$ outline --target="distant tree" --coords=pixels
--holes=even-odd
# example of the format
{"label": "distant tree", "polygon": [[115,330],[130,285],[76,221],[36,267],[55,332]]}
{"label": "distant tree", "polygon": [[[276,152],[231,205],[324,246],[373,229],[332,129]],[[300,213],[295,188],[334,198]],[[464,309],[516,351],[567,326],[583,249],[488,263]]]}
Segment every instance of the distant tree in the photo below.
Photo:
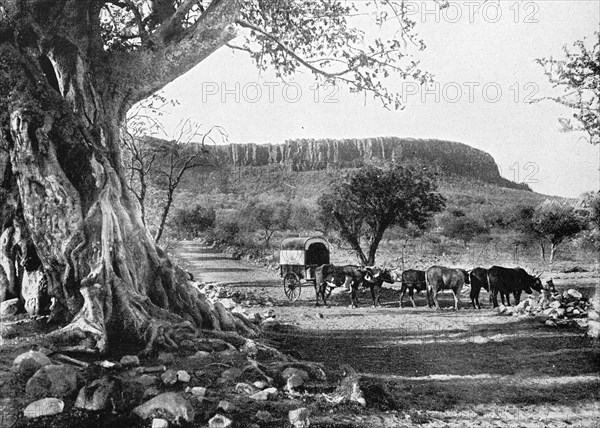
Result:
{"label": "distant tree", "polygon": [[265,202],[251,201],[241,212],[241,216],[248,230],[254,231],[259,229],[262,233],[265,245],[269,246],[270,240],[273,234],[277,231],[288,229],[291,212],[291,204],[282,201],[272,202],[273,203]]}
{"label": "distant tree", "polygon": [[452,215],[445,217],[443,227],[445,235],[450,238],[459,239],[464,242],[465,248],[476,236],[487,234],[489,231],[483,222],[476,219],[471,216],[463,215],[458,216]]}
{"label": "distant tree", "polygon": [[176,210],[169,223],[174,232],[179,236],[187,238],[196,238],[203,232],[213,227],[215,223],[216,213],[214,209],[210,207],[204,207],[200,205],[197,205],[191,208],[185,208]]}
{"label": "distant tree", "polygon": [[532,218],[533,228],[550,243],[551,248],[550,257],[550,263],[553,263],[558,246],[567,239],[572,237],[580,232],[585,228],[585,224],[582,218],[575,211],[573,207],[562,205],[558,203],[544,203],[536,208]]}
{"label": "distant tree", "polygon": [[553,87],[562,89],[563,93],[557,96],[551,96],[536,100],[549,99],[575,110],[573,114],[574,123],[569,119],[559,119],[564,132],[581,131],[587,134],[586,140],[592,144],[600,144],[600,138],[600,32],[595,32],[592,38],[592,47],[585,40],[579,40],[573,43],[573,50],[569,50],[566,46],[563,47],[565,59],[544,58],[536,61],[545,68],[545,73]]}
{"label": "distant tree", "polygon": [[[411,224],[423,228],[433,214],[442,210],[445,205],[445,200],[437,191],[437,186],[428,173],[421,169],[396,165],[387,169],[371,166],[365,166],[347,175],[342,181],[335,184],[319,198],[318,203],[322,223],[335,229],[351,246],[362,264],[373,265],[378,247],[386,230],[393,225],[405,227]],[[367,255],[362,249],[361,241],[364,237],[368,243]]]}

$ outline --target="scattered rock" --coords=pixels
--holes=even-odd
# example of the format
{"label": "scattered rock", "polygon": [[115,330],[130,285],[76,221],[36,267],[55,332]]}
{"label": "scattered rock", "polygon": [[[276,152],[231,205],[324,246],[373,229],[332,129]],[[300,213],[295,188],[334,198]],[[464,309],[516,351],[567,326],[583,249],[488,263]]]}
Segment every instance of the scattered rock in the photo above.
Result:
{"label": "scattered rock", "polygon": [[178,381],[183,383],[187,383],[191,380],[191,376],[184,370],[180,370],[176,372],[177,376],[177,379]]}
{"label": "scattered rock", "polygon": [[264,389],[269,386],[268,385],[266,382],[262,381],[257,381],[253,383],[253,386],[258,389]]}
{"label": "scattered rock", "polygon": [[175,358],[174,354],[165,352],[160,352],[157,358],[158,362],[162,364],[168,364],[172,363],[175,359]]}
{"label": "scattered rock", "polygon": [[289,367],[285,369],[284,369],[281,375],[284,380],[286,380],[295,375],[299,376],[301,379],[305,381],[309,380],[309,374],[305,370],[299,369],[293,367]]}
{"label": "scattered rock", "polygon": [[161,418],[154,418],[152,421],[152,428],[168,428],[169,424],[170,423],[166,420]]}
{"label": "scattered rock", "polygon": [[162,382],[166,385],[173,385],[177,382],[178,378],[177,372],[169,369],[164,372],[161,376],[161,378]]}
{"label": "scattered rock", "polygon": [[43,352],[30,350],[16,357],[13,363],[12,369],[17,373],[22,376],[29,377],[41,368],[52,363],[50,360]]}
{"label": "scattered rock", "polygon": [[264,410],[260,410],[256,412],[255,419],[259,420],[259,421],[267,423],[273,420],[273,416],[270,413],[270,412]]}
{"label": "scattered rock", "polygon": [[250,398],[254,400],[263,401],[264,401],[268,400],[270,396],[275,394],[277,393],[277,389],[272,387],[261,391],[257,392],[249,397]]}
{"label": "scattered rock", "polygon": [[120,367],[120,364],[115,363],[107,360],[102,360],[104,361],[97,362],[96,364],[101,367],[107,369],[111,369],[115,368]]}
{"label": "scattered rock", "polygon": [[135,382],[144,386],[148,386],[153,385],[157,382],[157,380],[156,376],[148,375],[149,374],[144,374],[134,379]]}
{"label": "scattered rock", "polygon": [[22,306],[18,298],[15,298],[4,301],[0,303],[0,318],[6,318],[14,315],[18,313]]}
{"label": "scattered rock", "polygon": [[151,386],[144,391],[142,398],[143,400],[147,400],[160,394],[162,392],[155,386]]}
{"label": "scattered rock", "polygon": [[232,426],[232,421],[223,415],[218,414],[209,420],[209,428],[227,428]]}
{"label": "scattered rock", "polygon": [[85,410],[96,411],[107,409],[111,404],[111,398],[118,390],[120,385],[116,379],[108,377],[105,377],[95,380],[80,390],[75,403],[75,407],[85,409]]}
{"label": "scattered rock", "polygon": [[57,398],[44,398],[34,402],[30,404],[25,408],[23,413],[26,418],[35,418],[45,416],[49,416],[59,414],[63,412],[64,408],[64,402]]}
{"label": "scattered rock", "polygon": [[293,391],[294,390],[298,387],[304,384],[304,382],[303,378],[299,375],[294,373],[287,380],[286,387],[289,391]]}
{"label": "scattered rock", "polygon": [[170,422],[175,423],[179,423],[180,419],[188,422],[192,422],[194,418],[194,409],[187,400],[177,393],[172,392],[168,392],[159,395],[144,403],[134,409],[133,412],[143,419],[149,419],[155,415],[159,415],[165,418]]}
{"label": "scattered rock", "polygon": [[140,365],[140,362],[139,357],[132,355],[126,355],[121,358],[120,363],[123,367],[136,367]]}
{"label": "scattered rock", "polygon": [[207,389],[204,387],[192,387],[190,390],[191,394],[196,397],[203,397],[206,395]]}
{"label": "scattered rock", "polygon": [[556,327],[557,325],[556,326],[556,321],[552,320],[553,319],[549,319],[545,321],[545,325],[551,327]]}
{"label": "scattered rock", "polygon": [[575,299],[581,299],[583,296],[580,292],[574,289],[569,289],[567,292],[569,296],[570,296]]}
{"label": "scattered rock", "polygon": [[248,384],[244,383],[237,383],[235,387],[235,391],[238,393],[244,393],[248,395],[255,393],[256,389],[252,386]]}
{"label": "scattered rock", "polygon": [[219,409],[223,410],[223,411],[228,413],[233,411],[235,408],[235,406],[230,402],[225,400],[221,400],[223,401],[220,401],[217,407]]}
{"label": "scattered rock", "polygon": [[232,299],[228,298],[224,298],[219,300],[222,305],[227,309],[230,310],[236,307],[238,305]]}
{"label": "scattered rock", "polygon": [[589,320],[588,323],[588,327],[587,336],[597,339],[600,338],[600,321],[594,320]]}
{"label": "scattered rock", "polygon": [[298,409],[289,411],[288,415],[290,424],[295,428],[308,428],[310,425],[309,415],[310,416],[309,412],[307,408],[300,408]]}
{"label": "scattered rock", "polygon": [[77,389],[77,375],[75,370],[69,366],[57,365],[46,365],[38,370],[29,380],[26,385],[26,391],[27,395],[37,398],[52,397],[62,398],[73,394]]}
{"label": "scattered rock", "polygon": [[223,378],[229,380],[234,381],[240,377],[241,377],[243,373],[240,369],[236,367],[232,367],[232,368],[226,370],[221,373],[221,378]]}

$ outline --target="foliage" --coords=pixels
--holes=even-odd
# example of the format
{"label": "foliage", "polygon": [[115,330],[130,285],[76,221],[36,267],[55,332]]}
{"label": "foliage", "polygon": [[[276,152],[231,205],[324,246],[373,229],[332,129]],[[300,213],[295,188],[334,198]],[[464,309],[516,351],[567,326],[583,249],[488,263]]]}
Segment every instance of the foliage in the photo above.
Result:
{"label": "foliage", "polygon": [[592,144],[600,144],[600,32],[595,32],[592,38],[593,45],[588,47],[585,39],[576,41],[573,45],[574,50],[570,51],[566,46],[563,47],[565,59],[543,58],[536,61],[545,68],[545,73],[553,87],[559,88],[564,92],[560,95],[546,98],[575,110],[573,114],[574,123],[569,119],[558,119],[564,131],[581,131],[586,133],[588,142]]}
{"label": "foliage", "polygon": [[227,220],[229,221],[219,222],[217,223],[214,230],[214,238],[218,241],[227,244],[237,244],[239,239],[240,235],[242,229],[239,223],[236,221]]}
{"label": "foliage", "polygon": [[582,218],[577,214],[572,206],[564,205],[557,203],[543,203],[535,209],[532,219],[532,225],[534,230],[551,244],[551,252],[550,261],[552,264],[557,247],[566,239],[572,237],[580,232],[585,228],[585,224]]}
{"label": "foliage", "polygon": [[[352,246],[362,264],[374,264],[376,251],[385,232],[391,226],[406,227],[410,224],[424,228],[432,214],[444,208],[444,199],[437,191],[437,186],[428,174],[422,169],[394,165],[389,170],[372,166],[366,166],[348,174],[344,180],[333,185],[330,190],[322,195],[318,201],[322,223],[335,229]],[[361,246],[361,240],[364,236],[368,242],[368,252],[366,256]]]}
{"label": "foliage", "polygon": [[203,232],[213,227],[215,223],[216,213],[212,207],[206,208],[200,205],[195,205],[197,206],[187,209],[177,209],[169,222],[169,224],[177,236],[187,239],[199,237],[201,232]]}
{"label": "foliage", "polygon": [[467,246],[476,236],[488,234],[489,230],[482,221],[466,215],[461,211],[461,215],[456,215],[456,213],[450,213],[453,215],[445,216],[442,220],[444,235],[450,238],[459,239]]}
{"label": "foliage", "polygon": [[291,204],[283,201],[277,201],[273,203],[265,202],[261,202],[254,200],[247,204],[241,212],[240,216],[243,220],[247,230],[253,231],[258,230],[262,231],[265,246],[268,246],[271,238],[275,231],[288,229],[292,208]]}

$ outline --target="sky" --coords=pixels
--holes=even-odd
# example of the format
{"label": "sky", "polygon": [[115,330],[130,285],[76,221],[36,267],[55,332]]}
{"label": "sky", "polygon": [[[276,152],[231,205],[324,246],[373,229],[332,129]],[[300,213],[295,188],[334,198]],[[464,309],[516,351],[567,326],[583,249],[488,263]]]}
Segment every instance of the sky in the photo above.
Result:
{"label": "sky", "polygon": [[[207,130],[214,126],[226,128],[231,143],[279,143],[296,138],[353,138],[387,136],[440,139],[460,142],[491,153],[505,178],[528,184],[535,192],[575,198],[584,192],[600,189],[600,147],[592,146],[581,139],[582,133],[562,133],[557,118],[572,115],[569,109],[549,101],[528,104],[529,99],[553,94],[541,67],[534,62],[537,57],[561,57],[562,46],[586,37],[591,46],[594,32],[600,29],[600,2],[596,0],[488,1],[451,1],[451,8],[435,14],[429,1],[412,1],[410,11],[417,22],[416,29],[428,47],[417,55],[422,68],[433,74],[437,83],[427,91],[411,83],[391,82],[406,95],[407,104],[404,110],[386,110],[368,95],[350,94],[346,87],[316,87],[310,72],[301,72],[286,82],[279,81],[272,73],[258,71],[243,52],[222,48],[196,67],[164,88],[163,95],[178,101],[178,105],[167,110],[161,118],[167,133],[174,135],[179,121],[189,118]],[[366,28],[370,33],[385,32],[390,28],[380,28],[366,20]]]}

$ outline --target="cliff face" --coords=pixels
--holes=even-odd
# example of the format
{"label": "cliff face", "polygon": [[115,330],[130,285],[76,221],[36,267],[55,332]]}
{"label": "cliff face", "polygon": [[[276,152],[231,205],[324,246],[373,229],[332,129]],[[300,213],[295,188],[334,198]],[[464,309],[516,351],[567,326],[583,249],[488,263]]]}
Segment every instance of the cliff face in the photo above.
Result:
{"label": "cliff face", "polygon": [[233,144],[228,147],[230,160],[235,167],[254,166],[279,165],[285,166],[294,171],[305,171],[323,169],[330,167],[342,168],[355,167],[368,163],[376,163],[394,162],[410,164],[418,163],[444,174],[454,174],[496,184],[503,187],[518,188],[522,189],[527,187],[508,180],[500,176],[499,169],[491,155],[487,153],[464,144],[449,141],[412,139],[392,137],[377,137],[379,138],[334,140],[328,139],[305,139],[289,140],[282,144]]}

